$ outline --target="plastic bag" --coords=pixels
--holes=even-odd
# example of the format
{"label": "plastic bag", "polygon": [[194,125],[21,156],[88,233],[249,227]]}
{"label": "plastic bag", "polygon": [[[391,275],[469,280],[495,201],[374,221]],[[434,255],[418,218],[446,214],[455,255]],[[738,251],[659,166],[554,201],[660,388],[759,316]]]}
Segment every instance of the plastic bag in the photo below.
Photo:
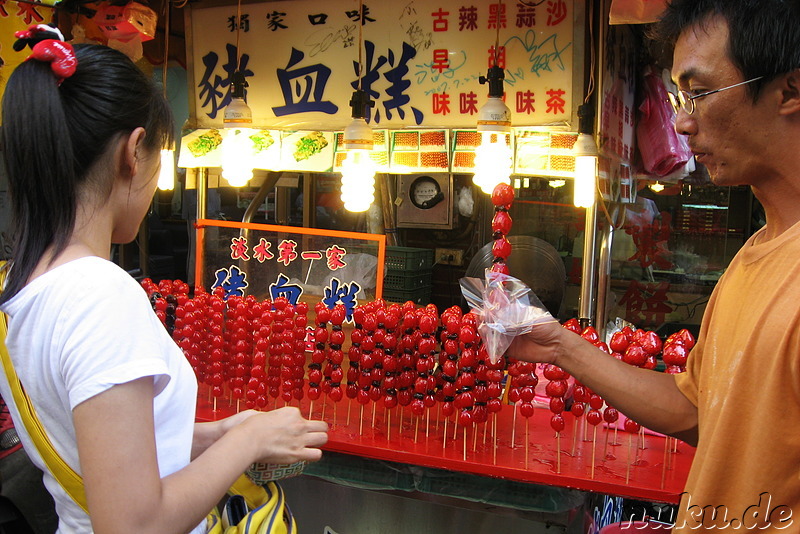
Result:
{"label": "plastic bag", "polygon": [[675,129],[675,113],[670,103],[665,85],[658,75],[650,69],[644,77],[644,98],[639,107],[640,117],[636,130],[638,146],[645,171],[658,176],[665,176],[681,168],[688,162],[692,155],[685,136],[678,134]]}
{"label": "plastic bag", "polygon": [[515,337],[529,332],[534,325],[555,320],[528,286],[516,278],[486,269],[485,280],[469,277],[460,279],[462,293],[478,319],[478,332],[486,348],[490,361],[495,364],[503,355]]}

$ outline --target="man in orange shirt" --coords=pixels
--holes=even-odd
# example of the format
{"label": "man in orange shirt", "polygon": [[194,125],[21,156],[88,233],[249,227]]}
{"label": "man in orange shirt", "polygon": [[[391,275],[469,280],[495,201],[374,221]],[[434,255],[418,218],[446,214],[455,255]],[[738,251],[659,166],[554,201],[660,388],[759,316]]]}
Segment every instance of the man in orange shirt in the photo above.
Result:
{"label": "man in orange shirt", "polygon": [[681,503],[674,532],[723,528],[770,531],[797,531],[800,511],[800,286],[800,131],[800,2],[775,0],[671,0],[658,27],[659,36],[674,44],[672,76],[680,90],[672,99],[677,112],[676,130],[686,136],[698,162],[706,166],[714,183],[721,186],[748,185],[764,207],[768,223],[745,243],[716,287],[705,312],[698,342],[689,357],[686,373],[674,376],[631,367],[605,354],[555,323],[538,326],[512,344],[508,354],[518,359],[554,363],[603,396],[608,403],[649,428],[680,438],[698,447]]}

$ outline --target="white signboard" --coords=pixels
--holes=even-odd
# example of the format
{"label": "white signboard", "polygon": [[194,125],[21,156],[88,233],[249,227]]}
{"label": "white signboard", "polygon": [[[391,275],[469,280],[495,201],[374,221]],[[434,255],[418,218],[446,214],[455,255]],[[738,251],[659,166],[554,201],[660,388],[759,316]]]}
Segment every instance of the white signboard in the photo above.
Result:
{"label": "white signboard", "polygon": [[572,0],[497,1],[493,0],[366,0],[361,10],[355,0],[292,0],[241,5],[238,16],[236,5],[202,8],[190,7],[192,84],[196,127],[221,127],[224,108],[230,100],[230,76],[237,68],[245,73],[248,84],[247,97],[256,127],[289,130],[340,130],[351,120],[350,96],[359,85],[374,101],[367,120],[375,128],[437,127],[448,128],[474,128],[478,110],[487,99],[488,85],[478,83],[496,57],[499,65],[505,69],[505,98],[515,126],[563,123],[573,119],[573,104],[583,99],[573,86],[573,64],[582,65],[582,45],[574,40],[577,15]]}

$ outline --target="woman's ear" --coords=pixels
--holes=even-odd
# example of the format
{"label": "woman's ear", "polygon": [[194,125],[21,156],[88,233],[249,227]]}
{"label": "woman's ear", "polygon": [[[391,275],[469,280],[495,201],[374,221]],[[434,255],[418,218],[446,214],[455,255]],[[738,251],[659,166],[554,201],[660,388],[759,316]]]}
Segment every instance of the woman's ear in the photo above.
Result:
{"label": "woman's ear", "polygon": [[139,161],[144,155],[142,145],[146,134],[145,129],[141,127],[137,127],[127,137],[123,137],[122,151],[120,165],[120,171],[125,178],[130,178],[134,176],[138,170]]}

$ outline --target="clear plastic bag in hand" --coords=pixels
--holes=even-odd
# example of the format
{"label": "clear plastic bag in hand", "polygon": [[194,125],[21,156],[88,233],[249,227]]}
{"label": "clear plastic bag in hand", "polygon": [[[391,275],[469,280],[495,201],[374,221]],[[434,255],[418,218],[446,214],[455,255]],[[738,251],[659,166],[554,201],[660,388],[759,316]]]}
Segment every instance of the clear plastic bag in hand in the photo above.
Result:
{"label": "clear plastic bag in hand", "polygon": [[534,325],[546,322],[556,321],[528,286],[518,279],[501,273],[493,272],[487,269],[484,280],[470,277],[460,279],[462,293],[478,319],[478,332],[486,348],[491,362],[495,363],[501,358],[515,337],[530,332]]}

